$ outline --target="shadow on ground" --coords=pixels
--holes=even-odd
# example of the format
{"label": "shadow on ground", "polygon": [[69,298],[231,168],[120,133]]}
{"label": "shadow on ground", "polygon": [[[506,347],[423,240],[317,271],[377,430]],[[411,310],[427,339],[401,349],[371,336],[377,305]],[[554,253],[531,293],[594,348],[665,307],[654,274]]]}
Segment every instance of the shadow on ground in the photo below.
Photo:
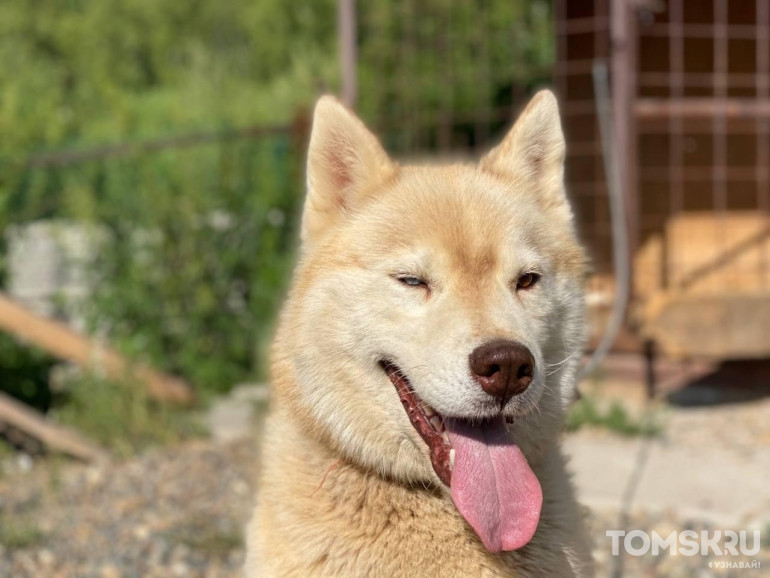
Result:
{"label": "shadow on ground", "polygon": [[667,395],[668,402],[675,406],[684,407],[696,407],[750,402],[770,397],[770,359],[754,360],[727,361],[717,365],[713,371],[699,376],[682,387]]}

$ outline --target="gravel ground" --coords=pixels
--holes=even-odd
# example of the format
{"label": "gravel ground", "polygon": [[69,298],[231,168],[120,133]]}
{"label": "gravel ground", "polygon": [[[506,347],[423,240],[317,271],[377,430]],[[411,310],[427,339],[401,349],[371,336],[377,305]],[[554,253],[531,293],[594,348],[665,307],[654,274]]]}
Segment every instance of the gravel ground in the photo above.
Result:
{"label": "gravel ground", "polygon": [[[53,577],[239,577],[244,555],[242,536],[253,502],[258,455],[254,434],[248,439],[225,442],[208,440],[153,450],[130,460],[97,466],[17,456],[0,462],[0,578]],[[607,529],[623,528],[656,531],[665,538],[672,530],[717,530],[712,521],[689,517],[675,509],[652,512],[642,504],[637,504],[623,520],[617,509],[595,510],[591,516],[599,576],[698,578],[729,576],[744,578],[770,576],[770,549],[765,545],[758,555],[742,558],[707,556],[611,556]],[[667,410],[665,442],[701,453],[715,446],[738,455],[767,450],[770,430],[770,398],[747,404]],[[603,455],[618,438],[603,430],[576,433],[591,439]],[[756,560],[762,565],[760,569],[722,568],[720,564]],[[762,527],[764,540],[769,540],[770,522]],[[718,467],[707,475],[719,477]]]}
{"label": "gravel ground", "polygon": [[[626,518],[614,513],[594,511],[591,515],[591,524],[595,547],[594,554],[597,567],[597,576],[645,578],[663,577],[668,578],[709,578],[714,577],[757,578],[770,576],[770,551],[766,545],[761,546],[758,554],[746,556],[731,556],[722,551],[723,539],[718,540],[721,556],[712,551],[703,556],[699,554],[690,556],[680,553],[673,555],[665,551],[656,556],[648,555],[635,556],[624,552],[622,537],[619,543],[619,555],[613,557],[611,548],[612,540],[606,534],[607,529],[641,530],[649,535],[654,531],[664,540],[673,532],[691,530],[698,533],[707,532],[710,538],[723,527],[700,519],[687,519],[673,511],[669,511],[652,514],[637,510]],[[758,568],[727,567],[727,564],[757,564]],[[641,538],[633,538],[632,548],[641,548]],[[750,549],[754,544],[753,533],[747,536],[747,545]]]}
{"label": "gravel ground", "polygon": [[0,481],[0,577],[100,577],[223,577],[239,575],[244,556],[242,541],[243,529],[251,513],[257,454],[254,441],[243,441],[224,445],[197,442],[150,452],[127,462],[100,466],[47,463],[30,465],[28,460],[14,460]]}

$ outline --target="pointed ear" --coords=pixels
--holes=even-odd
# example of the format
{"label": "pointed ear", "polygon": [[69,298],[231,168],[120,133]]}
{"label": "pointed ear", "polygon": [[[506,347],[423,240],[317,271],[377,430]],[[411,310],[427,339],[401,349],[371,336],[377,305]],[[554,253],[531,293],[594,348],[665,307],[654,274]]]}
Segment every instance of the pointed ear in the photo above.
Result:
{"label": "pointed ear", "polygon": [[564,190],[563,179],[563,171],[565,155],[565,144],[560,121],[557,101],[552,92],[544,90],[537,93],[531,100],[501,144],[488,153],[479,163],[482,169],[510,178],[523,179],[531,184],[546,207],[563,207],[571,215]]}
{"label": "pointed ear", "polygon": [[394,171],[394,166],[375,137],[356,116],[330,95],[320,98],[315,109],[308,154],[307,175],[307,194],[302,221],[302,244],[312,244],[326,230],[343,219],[351,211],[364,201],[375,185],[385,180]]}

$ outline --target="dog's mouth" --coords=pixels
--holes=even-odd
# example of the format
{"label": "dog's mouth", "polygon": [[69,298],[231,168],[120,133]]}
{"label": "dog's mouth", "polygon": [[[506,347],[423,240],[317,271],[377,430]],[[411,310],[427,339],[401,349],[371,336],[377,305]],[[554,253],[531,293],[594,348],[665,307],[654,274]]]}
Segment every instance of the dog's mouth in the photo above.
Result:
{"label": "dog's mouth", "polygon": [[433,468],[440,480],[450,488],[452,498],[460,513],[473,528],[488,550],[492,552],[515,550],[527,544],[534,534],[538,523],[542,504],[542,490],[524,455],[515,443],[502,415],[483,421],[474,421],[453,417],[445,417],[424,402],[414,390],[406,375],[391,361],[382,361],[381,365],[395,388],[412,425],[428,447]]}
{"label": "dog's mouth", "polygon": [[382,362],[383,368],[396,389],[400,400],[413,426],[429,448],[432,465],[439,479],[450,488],[455,452],[451,445],[444,423],[444,418],[422,400],[414,391],[406,376],[392,362]]}

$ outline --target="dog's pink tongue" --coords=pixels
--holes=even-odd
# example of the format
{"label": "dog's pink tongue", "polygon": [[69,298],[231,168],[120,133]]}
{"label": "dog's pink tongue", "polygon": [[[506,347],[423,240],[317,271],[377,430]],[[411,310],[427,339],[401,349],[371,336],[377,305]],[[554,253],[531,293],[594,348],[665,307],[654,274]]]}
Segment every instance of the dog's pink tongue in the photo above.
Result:
{"label": "dog's pink tongue", "polygon": [[504,419],[500,418],[478,425],[471,425],[468,421],[446,420],[446,425],[455,456],[450,488],[453,500],[460,513],[474,529],[488,550],[492,552],[515,550],[528,543],[534,534],[539,520],[542,502],[542,491],[539,483],[522,452],[516,445],[506,427]]}

